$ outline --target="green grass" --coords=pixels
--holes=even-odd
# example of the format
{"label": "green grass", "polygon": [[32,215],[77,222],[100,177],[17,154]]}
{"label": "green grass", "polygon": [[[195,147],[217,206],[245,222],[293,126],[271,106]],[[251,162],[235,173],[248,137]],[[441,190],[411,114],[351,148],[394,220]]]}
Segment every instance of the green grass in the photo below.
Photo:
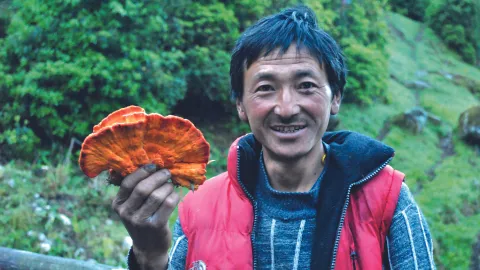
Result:
{"label": "green grass", "polygon": [[[472,147],[465,144],[457,137],[455,132],[459,115],[468,108],[480,103],[466,88],[442,76],[439,72],[461,75],[473,80],[480,80],[480,70],[461,61],[460,57],[446,48],[429,28],[425,28],[422,35],[417,35],[422,25],[392,12],[387,19],[392,29],[388,49],[390,56],[390,73],[399,81],[391,80],[387,91],[391,101],[390,105],[380,104],[366,108],[350,105],[343,105],[340,114],[342,128],[358,131],[376,137],[383,125],[383,121],[389,117],[414,107],[417,103],[430,113],[440,117],[442,122],[439,126],[429,122],[421,134],[416,135],[406,130],[394,126],[383,141],[396,149],[396,155],[391,165],[407,174],[407,181],[427,219],[434,238],[435,261],[440,269],[469,269],[472,246],[480,230],[480,182],[479,173],[480,159]],[[442,159],[443,150],[439,146],[439,139],[452,131],[455,155]],[[419,79],[427,82],[433,87],[423,90],[408,89],[402,83]],[[427,76],[420,78],[415,76],[417,71],[428,71]],[[427,174],[433,169],[434,175]]]}
{"label": "green grass", "polygon": [[[127,233],[118,221],[116,216],[110,208],[110,203],[118,188],[107,185],[101,177],[92,181],[79,175],[78,171],[69,169],[63,166],[49,167],[45,176],[37,176],[32,173],[32,169],[29,165],[12,162],[2,167],[0,175],[0,203],[4,209],[0,219],[0,246],[20,249],[60,256],[85,260],[92,259],[102,263],[114,265],[122,265],[126,251],[122,247],[122,243]],[[47,252],[41,250],[41,243],[50,243],[51,249]],[[70,224],[62,222],[62,215],[68,217]],[[41,233],[47,239],[42,239]]]}

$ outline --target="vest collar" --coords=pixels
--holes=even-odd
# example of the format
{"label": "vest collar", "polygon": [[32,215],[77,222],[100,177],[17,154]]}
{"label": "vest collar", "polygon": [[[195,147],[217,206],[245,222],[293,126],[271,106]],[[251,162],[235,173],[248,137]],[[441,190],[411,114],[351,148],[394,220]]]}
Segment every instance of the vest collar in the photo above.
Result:
{"label": "vest collar", "polygon": [[[355,132],[345,131],[337,132],[326,132],[323,137],[323,141],[330,146],[328,156],[329,162],[336,164],[336,168],[342,172],[343,186],[346,187],[364,177],[382,165],[385,161],[394,156],[394,150],[390,147],[378,141]],[[228,174],[238,192],[244,197],[242,186],[243,184],[249,194],[253,195],[256,184],[256,173],[259,165],[258,162],[262,148],[261,144],[257,141],[252,133],[250,133],[236,139],[229,149],[227,167]],[[237,179],[241,168],[241,179]]]}

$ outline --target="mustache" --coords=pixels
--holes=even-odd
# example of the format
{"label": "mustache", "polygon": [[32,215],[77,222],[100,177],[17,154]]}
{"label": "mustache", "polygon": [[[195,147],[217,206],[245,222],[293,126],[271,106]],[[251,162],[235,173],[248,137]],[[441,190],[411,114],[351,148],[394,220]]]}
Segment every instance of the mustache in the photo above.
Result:
{"label": "mustache", "polygon": [[277,116],[279,115],[277,115],[270,117],[268,120],[269,125],[286,125],[284,126],[291,125],[308,125],[306,124],[310,122],[305,117],[297,116],[288,117],[288,118]]}

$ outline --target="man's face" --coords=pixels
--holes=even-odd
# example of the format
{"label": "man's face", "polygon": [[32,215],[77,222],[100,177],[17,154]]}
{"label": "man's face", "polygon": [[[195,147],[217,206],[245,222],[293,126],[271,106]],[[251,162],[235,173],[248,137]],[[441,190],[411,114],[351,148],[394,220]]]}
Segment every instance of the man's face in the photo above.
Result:
{"label": "man's face", "polygon": [[327,127],[330,114],[337,114],[340,104],[340,96],[333,96],[324,70],[316,59],[305,50],[301,50],[297,53],[296,45],[292,45],[282,56],[278,56],[278,50],[274,51],[265,57],[260,58],[249,67],[244,74],[244,88],[242,99],[237,101],[237,109],[241,119],[248,122],[253,133],[262,145],[264,150],[272,157],[288,160],[299,158],[306,155],[313,149],[321,146],[321,139]]}

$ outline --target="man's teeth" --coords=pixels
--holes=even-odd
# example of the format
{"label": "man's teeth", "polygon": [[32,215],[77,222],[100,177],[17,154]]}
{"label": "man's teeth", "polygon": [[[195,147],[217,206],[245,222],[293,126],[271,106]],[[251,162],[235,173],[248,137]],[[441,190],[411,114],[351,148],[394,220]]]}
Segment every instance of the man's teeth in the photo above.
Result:
{"label": "man's teeth", "polygon": [[279,132],[286,133],[291,133],[295,132],[304,128],[303,126],[292,126],[290,127],[273,127],[274,130]]}

